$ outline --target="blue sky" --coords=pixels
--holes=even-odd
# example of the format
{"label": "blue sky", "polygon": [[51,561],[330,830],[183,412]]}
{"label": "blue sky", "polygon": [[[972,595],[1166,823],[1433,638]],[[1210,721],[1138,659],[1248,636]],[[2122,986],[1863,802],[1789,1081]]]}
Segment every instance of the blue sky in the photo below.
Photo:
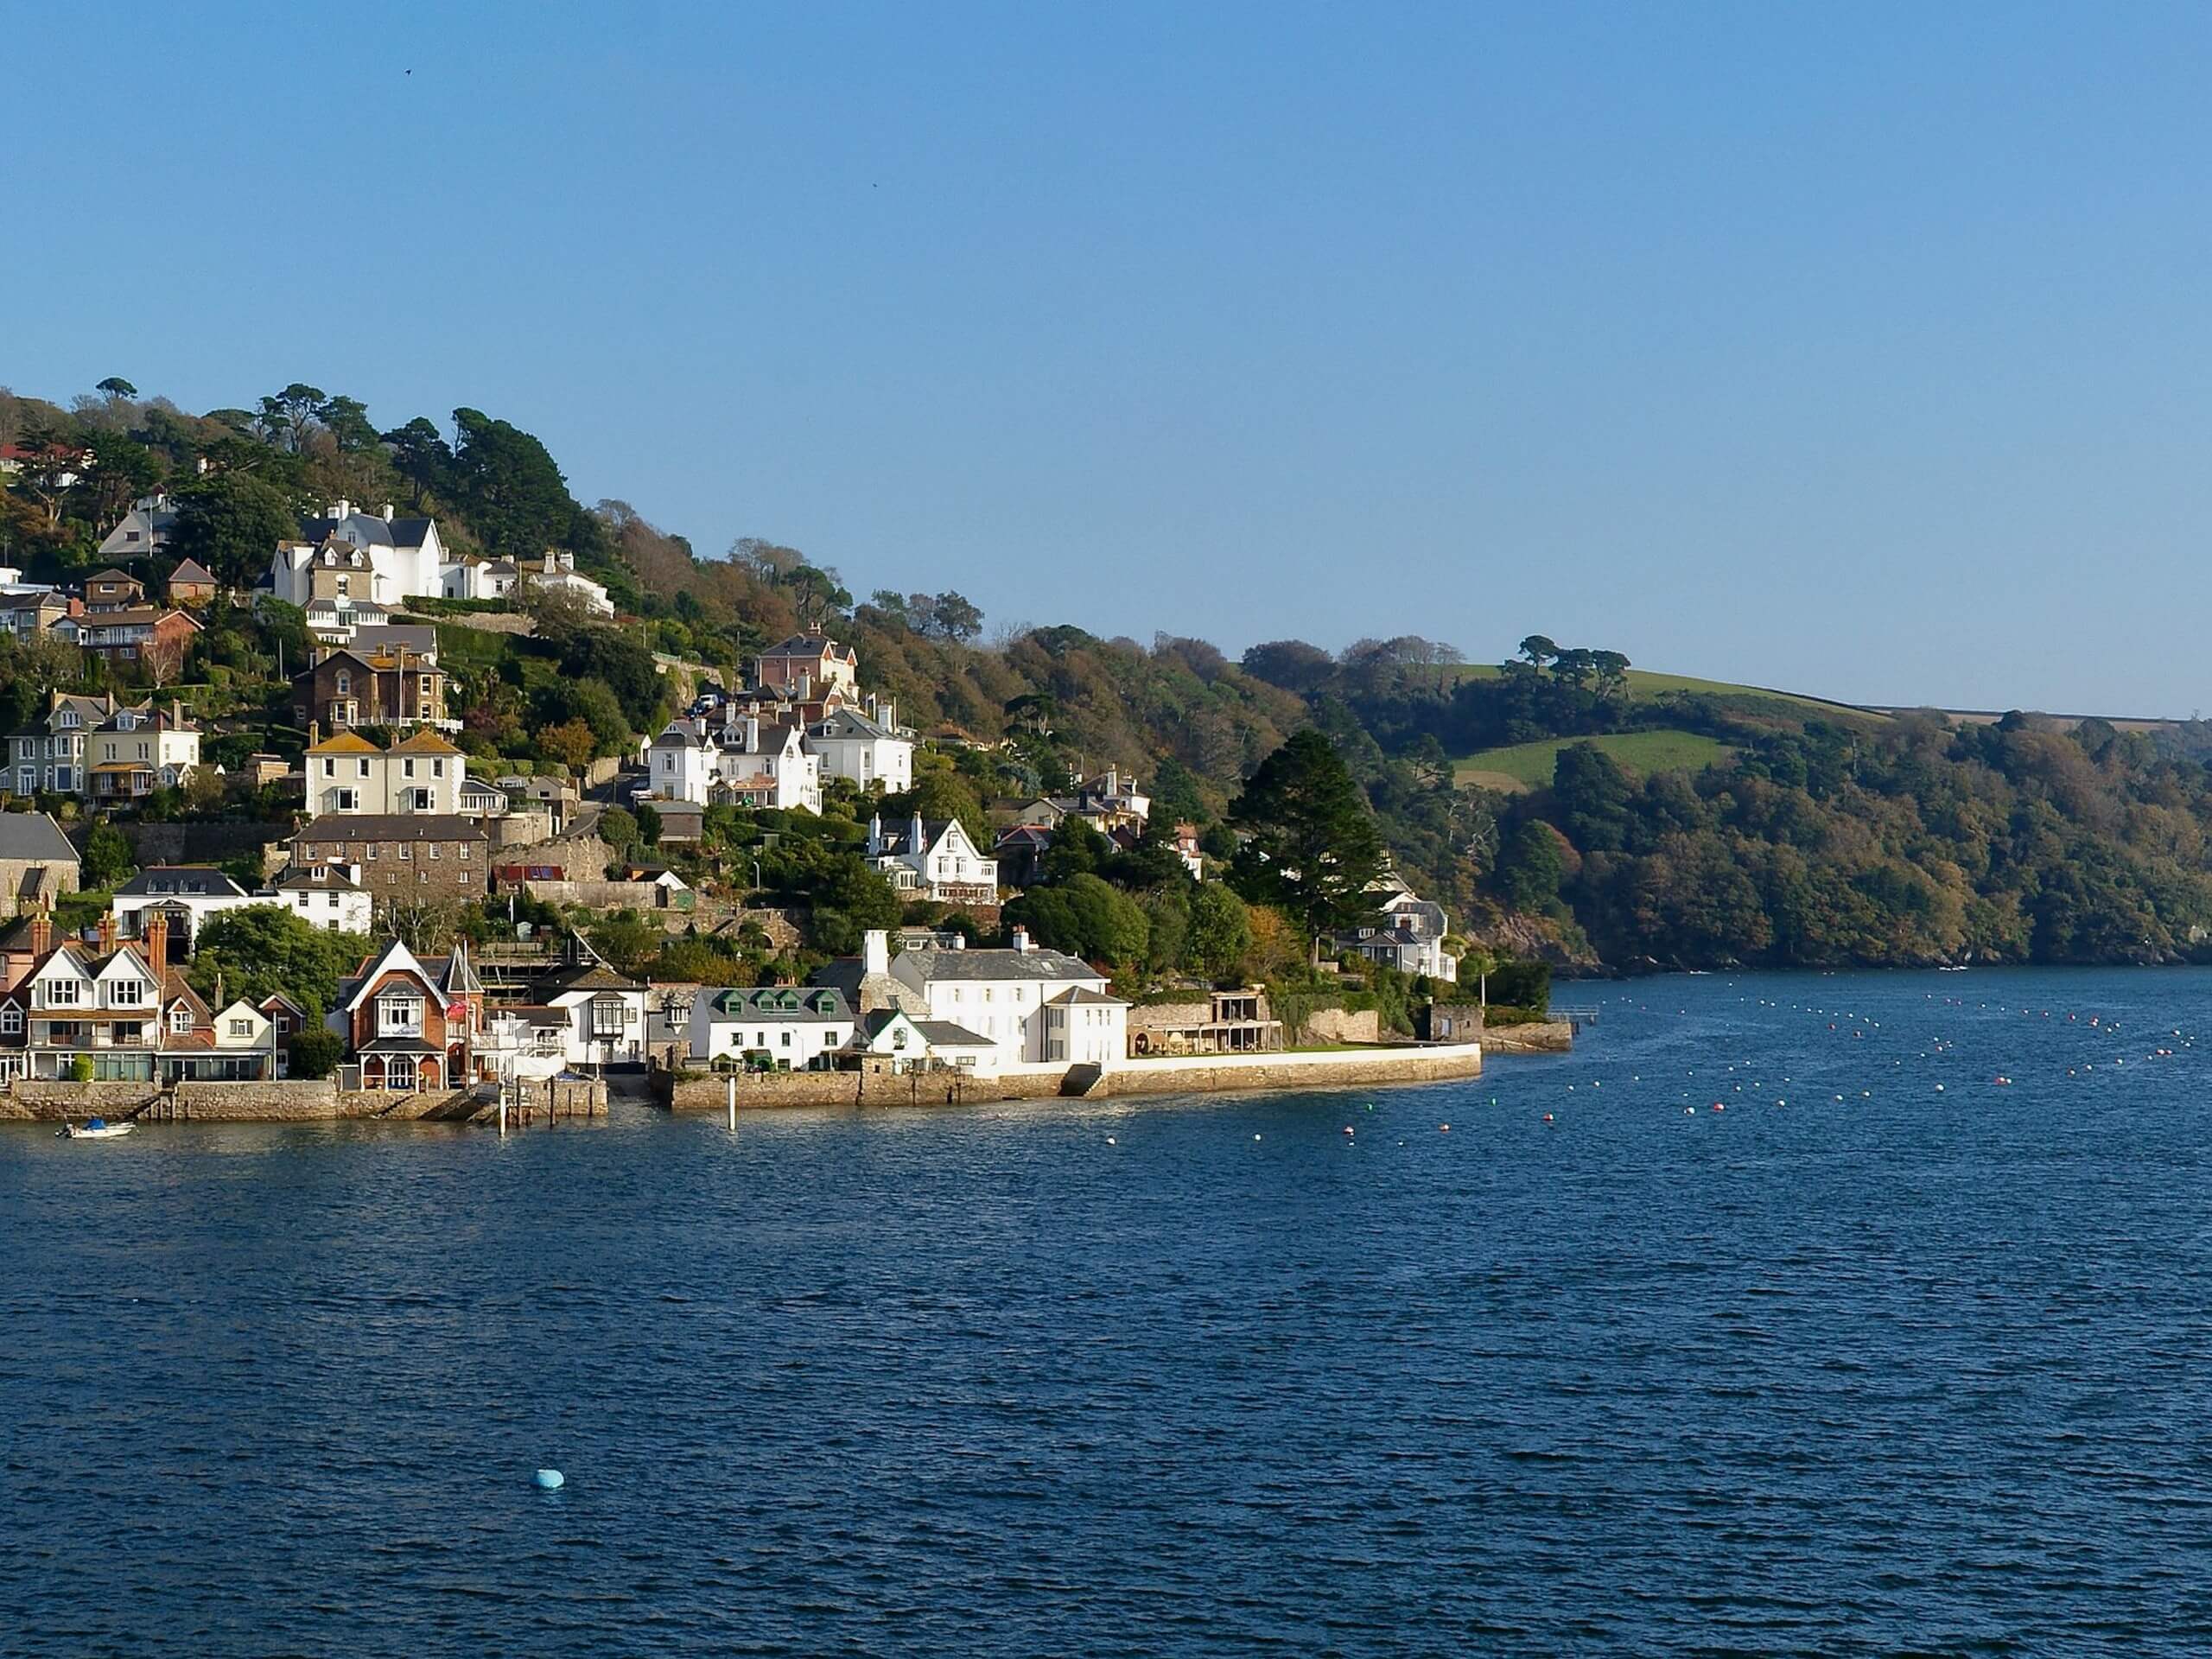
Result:
{"label": "blue sky", "polygon": [[363,398],[383,425],[472,404],[543,436],[585,500],[618,495],[708,553],[747,533],[790,542],[868,588],[959,588],[999,623],[1076,620],[1103,632],[1194,632],[1223,645],[1421,632],[1494,659],[1529,632],[1625,651],[1639,664],[1864,699],[2176,715],[2212,706],[2201,662],[2212,506],[2212,129],[2202,99],[2212,10],[2156,6],[906,6],[36,7],[0,0],[10,55],[0,385],[64,399],[112,372],[197,408],[245,402],[298,378]]}

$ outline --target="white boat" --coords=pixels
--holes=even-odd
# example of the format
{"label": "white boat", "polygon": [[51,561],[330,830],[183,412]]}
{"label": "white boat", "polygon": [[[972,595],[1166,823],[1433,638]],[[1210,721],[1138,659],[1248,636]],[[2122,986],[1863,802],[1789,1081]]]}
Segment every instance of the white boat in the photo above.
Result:
{"label": "white boat", "polygon": [[80,1127],[65,1123],[58,1134],[59,1138],[117,1138],[130,1134],[137,1125],[129,1122],[110,1124],[102,1118],[93,1117]]}

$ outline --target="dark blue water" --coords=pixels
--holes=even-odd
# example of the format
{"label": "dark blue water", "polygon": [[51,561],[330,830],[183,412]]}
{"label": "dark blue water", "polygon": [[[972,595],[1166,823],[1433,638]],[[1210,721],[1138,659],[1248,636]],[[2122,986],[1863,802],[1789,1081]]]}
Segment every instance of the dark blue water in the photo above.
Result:
{"label": "dark blue water", "polygon": [[[631,1109],[606,1127],[515,1135],[422,1128],[156,1128],[106,1145],[0,1132],[0,1653],[176,1654],[2196,1653],[2212,1644],[2212,1045],[2189,1046],[2212,974],[1977,974],[1664,981],[1608,992],[1605,1020],[1571,1060],[1499,1062],[1482,1084],[1380,1093],[747,1119],[739,1129]],[[566,1471],[563,1492],[531,1488],[541,1464]]]}

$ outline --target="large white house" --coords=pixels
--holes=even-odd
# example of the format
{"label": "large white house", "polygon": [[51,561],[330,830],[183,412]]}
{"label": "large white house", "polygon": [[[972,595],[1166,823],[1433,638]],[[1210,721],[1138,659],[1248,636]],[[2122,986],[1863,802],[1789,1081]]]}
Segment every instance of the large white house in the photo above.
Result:
{"label": "large white house", "polygon": [[102,540],[96,556],[103,563],[137,559],[167,550],[179,515],[168,494],[160,493],[140,498]]}
{"label": "large white house", "polygon": [[270,903],[270,897],[251,895],[221,869],[207,866],[157,866],[143,868],[130,881],[116,890],[110,906],[123,938],[143,938],[146,913],[157,912],[168,918],[168,937],[190,944],[210,917],[257,903]]}
{"label": "large white house", "polygon": [[1367,889],[1376,903],[1376,922],[1335,934],[1332,941],[1340,957],[1355,955],[1396,968],[1406,974],[1456,983],[1459,962],[1444,947],[1450,931],[1448,913],[1437,903],[1421,899],[1395,873],[1385,873]]}
{"label": "large white house", "polygon": [[[1013,948],[1000,950],[929,949],[905,951],[887,962],[887,973],[918,995],[929,1020],[944,1022],[981,1037],[992,1046],[991,1063],[999,1067],[1020,1064],[1114,1066],[1126,1057],[1128,1002],[1112,995],[1107,977],[1075,957],[1033,945],[1024,930],[1014,930]],[[887,936],[871,930],[864,944],[863,971],[874,971],[887,951]]]}
{"label": "large white house", "polygon": [[821,809],[820,762],[806,749],[799,726],[747,715],[717,726],[708,717],[681,717],[671,722],[646,749],[647,780],[636,793],[639,798],[803,810],[818,813]]}
{"label": "large white house", "polygon": [[312,815],[423,813],[449,816],[461,813],[461,798],[467,781],[467,758],[463,752],[436,733],[423,727],[382,748],[353,731],[340,732],[310,744],[305,759],[308,809]]}
{"label": "large white house", "polygon": [[770,987],[702,990],[693,1000],[689,1029],[690,1053],[694,1063],[747,1064],[792,1071],[831,1069],[834,1057],[853,1040],[855,1016],[839,990],[830,988]]}
{"label": "large white house", "polygon": [[867,790],[878,789],[887,793],[900,793],[912,787],[913,743],[898,727],[855,708],[837,707],[806,728],[805,748],[817,758],[823,776],[850,779]]}
{"label": "large white house", "polygon": [[[558,1032],[565,1059],[570,1064],[602,1065],[640,1062],[645,1056],[648,987],[620,975],[596,960],[575,962],[533,987],[533,1007],[559,1018]],[[544,1029],[550,1034],[554,1028],[549,1020]]]}
{"label": "large white house", "polygon": [[373,899],[363,884],[361,866],[333,864],[313,868],[289,867],[270,883],[269,893],[257,901],[277,903],[320,930],[367,935],[371,930]]}
{"label": "large white house", "polygon": [[299,537],[279,543],[270,566],[270,588],[275,597],[305,607],[313,599],[344,596],[389,606],[410,596],[442,596],[445,554],[434,518],[396,517],[388,504],[380,516],[357,511],[342,499],[328,507],[321,518],[303,521]]}
{"label": "large white house", "polygon": [[997,867],[995,860],[979,852],[958,819],[926,822],[916,812],[906,826],[887,830],[879,816],[870,818],[867,856],[869,865],[887,875],[902,894],[940,902],[988,905],[997,901]]}

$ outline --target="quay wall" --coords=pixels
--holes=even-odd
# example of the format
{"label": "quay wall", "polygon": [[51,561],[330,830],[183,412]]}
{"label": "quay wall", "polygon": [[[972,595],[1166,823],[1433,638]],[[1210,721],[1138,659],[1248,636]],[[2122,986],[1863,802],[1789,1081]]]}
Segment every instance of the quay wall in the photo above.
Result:
{"label": "quay wall", "polygon": [[[142,1122],[277,1122],[377,1119],[395,1122],[493,1122],[497,1116],[497,1102],[481,1100],[473,1090],[401,1092],[342,1090],[333,1079],[187,1083],[168,1088],[134,1082],[14,1082],[0,1102],[0,1119],[79,1122],[92,1116]],[[601,1081],[548,1081],[518,1084],[513,1103],[518,1118],[597,1117],[606,1114],[606,1087]]]}
{"label": "quay wall", "polygon": [[1506,1027],[1492,1027],[1484,1031],[1481,1040],[1485,1048],[1494,1053],[1556,1053],[1570,1052],[1573,1046],[1573,1027],[1570,1022],[1562,1020],[1534,1022]]}
{"label": "quay wall", "polygon": [[[1368,1052],[1285,1052],[1132,1059],[1093,1074],[1091,1067],[1029,1066],[982,1076],[944,1071],[898,1075],[849,1071],[741,1074],[735,1082],[739,1109],[854,1105],[942,1105],[1077,1095],[1091,1099],[1141,1095],[1292,1090],[1370,1084],[1402,1085],[1478,1077],[1483,1066],[1480,1044],[1395,1046]],[[670,1079],[665,1072],[656,1077],[657,1096],[674,1112],[712,1112],[728,1109],[728,1079],[721,1076]]]}

